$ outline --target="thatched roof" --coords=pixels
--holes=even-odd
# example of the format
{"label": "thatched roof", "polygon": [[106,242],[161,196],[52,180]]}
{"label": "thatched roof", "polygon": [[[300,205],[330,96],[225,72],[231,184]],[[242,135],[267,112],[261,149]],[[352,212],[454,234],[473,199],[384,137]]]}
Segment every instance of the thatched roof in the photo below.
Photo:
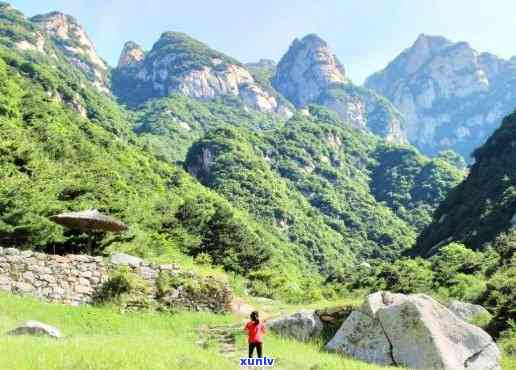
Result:
{"label": "thatched roof", "polygon": [[95,210],[84,210],[86,211],[64,213],[49,217],[53,222],[72,229],[77,229],[85,231],[99,231],[120,232],[125,230],[129,227],[122,222],[110,216],[105,215]]}

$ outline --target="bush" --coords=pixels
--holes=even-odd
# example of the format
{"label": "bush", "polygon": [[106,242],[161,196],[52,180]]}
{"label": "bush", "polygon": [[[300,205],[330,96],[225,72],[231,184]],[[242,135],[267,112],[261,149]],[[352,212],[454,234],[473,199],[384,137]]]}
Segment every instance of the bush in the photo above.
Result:
{"label": "bush", "polygon": [[508,329],[503,332],[500,337],[499,343],[503,351],[508,355],[512,356],[516,356],[516,321],[510,320],[508,323]]}
{"label": "bush", "polygon": [[107,281],[102,285],[96,298],[96,301],[100,303],[112,303],[123,306],[128,306],[138,304],[138,302],[147,304],[147,297],[148,287],[145,281],[140,277],[134,273],[130,272],[129,268],[124,266],[119,268],[111,274]]}
{"label": "bush", "polygon": [[454,284],[454,280],[458,274],[474,274],[482,271],[483,261],[483,254],[467,248],[462,244],[458,243],[451,243],[441,249],[437,255],[431,258],[432,266],[433,271],[436,273],[435,277],[438,285],[445,286],[449,286]]}
{"label": "bush", "polygon": [[405,294],[425,292],[429,291],[432,287],[433,273],[430,268],[431,264],[427,261],[418,258],[416,259],[406,259],[398,260],[391,264],[385,264],[379,275],[385,284],[385,289],[394,292],[404,293]]}
{"label": "bush", "polygon": [[448,283],[449,286],[448,291],[449,296],[462,300],[467,301],[476,301],[484,292],[486,288],[486,282],[482,276],[472,275],[468,275],[461,273],[459,273],[451,279]]}
{"label": "bush", "polygon": [[516,264],[513,266],[507,266],[502,268],[489,279],[487,283],[486,291],[479,300],[494,316],[489,326],[489,332],[497,336],[501,331],[506,330],[509,326],[509,320],[516,320],[516,307],[514,303],[516,300]]}
{"label": "bush", "polygon": [[199,253],[194,259],[194,263],[198,265],[204,266],[208,266],[212,264],[213,262],[213,258],[207,253]]}

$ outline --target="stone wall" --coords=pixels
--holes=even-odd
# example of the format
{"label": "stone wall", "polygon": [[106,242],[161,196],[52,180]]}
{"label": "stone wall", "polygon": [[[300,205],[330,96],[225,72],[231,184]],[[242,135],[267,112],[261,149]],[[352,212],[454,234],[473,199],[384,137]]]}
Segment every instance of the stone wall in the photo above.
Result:
{"label": "stone wall", "polygon": [[[198,276],[195,272],[182,270],[177,264],[165,265],[158,265],[146,262],[136,257],[120,254],[113,255],[109,260],[85,255],[72,255],[60,256],[0,247],[0,290],[18,294],[31,295],[44,300],[72,305],[92,303],[104,284],[109,280],[111,274],[124,266],[126,270],[138,276],[148,288],[146,298],[151,302],[172,307],[183,308],[199,311],[223,312],[229,310],[232,297],[232,292],[227,284],[211,276]],[[158,279],[176,282],[166,289],[165,293],[157,288]]]}

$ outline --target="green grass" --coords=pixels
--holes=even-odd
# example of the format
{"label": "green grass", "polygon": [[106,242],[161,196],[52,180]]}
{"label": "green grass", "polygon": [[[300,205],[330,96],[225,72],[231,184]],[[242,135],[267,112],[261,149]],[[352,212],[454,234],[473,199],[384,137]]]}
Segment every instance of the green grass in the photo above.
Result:
{"label": "green grass", "polygon": [[[198,370],[202,369],[223,370],[239,369],[237,357],[246,355],[246,341],[244,333],[237,335],[237,352],[234,358],[224,358],[218,351],[218,344],[209,340],[207,346],[202,348],[196,344],[200,336],[196,329],[206,325],[233,325],[239,321],[234,316],[184,312],[174,313],[121,313],[116,308],[87,306],[75,307],[43,303],[33,299],[0,293],[0,369],[33,370],[67,370],[106,369],[134,370],[185,369]],[[320,343],[301,343],[280,338],[269,334],[264,344],[265,354],[277,358],[276,369],[285,370],[311,369],[316,370],[382,370],[390,369],[347,359],[335,354],[322,352]],[[66,338],[58,341],[39,337],[10,337],[2,334],[28,320],[38,320],[55,326],[61,329]],[[505,358],[503,369],[516,370],[515,358]]]}

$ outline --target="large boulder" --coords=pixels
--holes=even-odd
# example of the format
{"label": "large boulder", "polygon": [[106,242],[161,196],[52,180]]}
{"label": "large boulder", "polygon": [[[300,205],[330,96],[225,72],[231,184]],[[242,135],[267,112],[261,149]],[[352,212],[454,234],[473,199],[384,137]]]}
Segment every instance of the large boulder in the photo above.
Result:
{"label": "large boulder", "polygon": [[389,365],[395,364],[392,359],[390,343],[383,330],[379,321],[359,311],[353,311],[338,331],[334,337],[326,346],[327,350],[344,353],[354,358],[357,358],[368,362]]}
{"label": "large boulder", "polygon": [[448,309],[461,319],[465,321],[470,321],[476,317],[481,316],[490,316],[489,312],[482,306],[456,300],[454,300],[448,305]]}
{"label": "large boulder", "polygon": [[268,328],[282,336],[293,338],[300,341],[306,341],[321,335],[323,328],[323,324],[314,310],[302,310],[302,311],[274,320],[268,322]]}
{"label": "large boulder", "polygon": [[61,332],[56,328],[52,326],[36,321],[28,321],[22,325],[8,332],[7,335],[27,335],[42,336],[46,336],[57,339],[62,338]]}
{"label": "large boulder", "polygon": [[359,309],[351,314],[331,341],[327,344],[326,348],[362,360],[383,365],[396,365],[416,369],[473,370],[500,370],[500,352],[490,336],[480,328],[466,323],[442,305],[427,295],[419,294],[412,295],[394,294],[387,292],[378,292],[370,295]]}

